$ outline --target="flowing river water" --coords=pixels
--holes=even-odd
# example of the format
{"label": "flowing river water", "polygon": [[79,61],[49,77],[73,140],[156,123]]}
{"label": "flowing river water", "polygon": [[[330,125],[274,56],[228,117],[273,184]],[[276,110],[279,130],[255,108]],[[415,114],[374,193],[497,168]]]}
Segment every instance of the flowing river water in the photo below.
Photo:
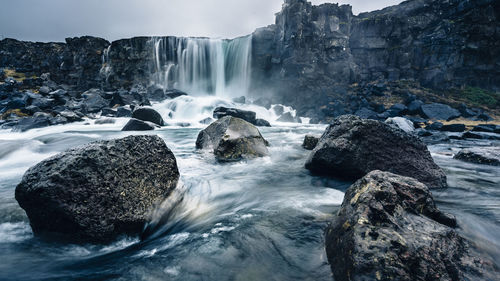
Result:
{"label": "flowing river water", "polygon": [[[230,98],[246,95],[250,81],[250,66],[251,36],[234,40],[192,39],[157,37],[151,39],[152,82],[165,88],[178,88],[192,94],[152,105],[170,125],[147,133],[160,135],[176,156],[181,176],[179,185],[170,199],[156,210],[154,218],[145,228],[142,237],[123,237],[108,245],[78,245],[43,241],[33,236],[27,217],[14,198],[14,190],[28,168],[46,158],[69,148],[97,140],[119,138],[140,132],[120,132],[128,119],[116,118],[114,124],[95,124],[95,120],[31,130],[23,133],[0,129],[0,280],[333,280],[324,249],[324,229],[342,204],[344,192],[352,183],[330,178],[313,176],[303,167],[308,153],[300,146],[306,134],[322,135],[325,125],[279,123],[274,110],[252,105],[234,104]],[[465,163],[452,159],[452,154],[462,147],[479,145],[492,146],[500,143],[454,141],[450,144],[432,145],[430,149],[436,161],[447,172],[450,188],[433,193],[440,207],[457,216],[461,232],[473,241],[477,249],[500,265],[500,168]],[[271,121],[272,128],[258,128],[271,145],[268,157],[234,163],[218,164],[212,153],[195,151],[195,139],[203,126],[199,121],[211,116],[215,106],[237,107],[257,112],[257,117]],[[107,76],[114,71],[109,49],[104,52],[102,73]],[[284,111],[296,115],[292,108],[284,107]]]}
{"label": "flowing river water", "polygon": [[[323,232],[328,222],[340,207],[345,189],[352,183],[330,178],[312,176],[303,166],[309,152],[302,148],[301,144],[305,134],[322,134],[325,125],[288,124],[275,122],[272,110],[247,106],[272,121],[273,128],[260,128],[262,134],[271,143],[270,156],[236,163],[219,164],[211,153],[195,151],[195,139],[203,126],[193,121],[207,116],[195,116],[189,127],[176,126],[176,122],[185,122],[191,108],[206,108],[207,115],[218,104],[234,105],[213,97],[181,97],[153,106],[165,115],[174,108],[180,119],[169,119],[170,126],[147,133],[161,136],[176,156],[181,174],[181,180],[172,200],[158,209],[154,218],[145,228],[143,237],[123,237],[108,245],[77,245],[43,241],[33,236],[26,215],[14,199],[14,190],[26,170],[43,159],[72,147],[96,140],[118,138],[135,133],[119,131],[128,120],[118,118],[114,124],[95,125],[93,120],[18,133],[5,130],[0,131],[0,261],[0,280],[284,280],[333,280],[325,254]],[[499,145],[491,142],[471,142],[455,141],[450,144],[432,145],[430,149],[436,161],[447,172],[450,188],[433,192],[440,208],[457,216],[461,232],[473,241],[477,249],[500,265],[500,188],[500,168],[466,163],[452,159],[452,154],[462,147],[474,145]]]}

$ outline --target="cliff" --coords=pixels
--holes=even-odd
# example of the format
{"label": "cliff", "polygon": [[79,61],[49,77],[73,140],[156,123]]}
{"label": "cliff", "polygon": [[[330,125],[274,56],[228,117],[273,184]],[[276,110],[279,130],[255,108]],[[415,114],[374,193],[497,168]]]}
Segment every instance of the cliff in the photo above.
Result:
{"label": "cliff", "polygon": [[281,12],[277,14],[275,24],[258,30],[253,34],[254,81],[260,81],[259,86],[265,88],[273,87],[278,96],[292,101],[292,104],[309,104],[312,109],[319,100],[321,104],[326,104],[325,98],[333,92],[345,93],[349,84],[383,80],[390,81],[405,79],[415,80],[425,87],[442,90],[454,87],[475,86],[496,91],[500,88],[500,2],[492,0],[411,0],[382,10],[354,16],[349,5],[326,4],[315,6],[304,0],[286,0]]}

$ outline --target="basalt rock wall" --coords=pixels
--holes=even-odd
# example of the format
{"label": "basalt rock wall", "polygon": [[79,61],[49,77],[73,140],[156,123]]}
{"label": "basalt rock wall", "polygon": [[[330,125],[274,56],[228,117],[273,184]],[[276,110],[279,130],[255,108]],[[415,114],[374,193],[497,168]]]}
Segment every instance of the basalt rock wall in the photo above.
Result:
{"label": "basalt rock wall", "polygon": [[286,0],[281,12],[276,15],[276,24],[257,30],[253,35],[253,71],[255,86],[267,89],[272,88],[278,98],[283,98],[294,105],[309,106],[325,103],[324,99],[331,92],[345,92],[348,84],[380,80],[395,80],[408,79],[417,81],[426,87],[441,90],[452,87],[475,86],[491,90],[500,90],[500,2],[492,0],[412,0],[378,11],[354,15],[349,5],[325,4],[314,6],[305,0]]}

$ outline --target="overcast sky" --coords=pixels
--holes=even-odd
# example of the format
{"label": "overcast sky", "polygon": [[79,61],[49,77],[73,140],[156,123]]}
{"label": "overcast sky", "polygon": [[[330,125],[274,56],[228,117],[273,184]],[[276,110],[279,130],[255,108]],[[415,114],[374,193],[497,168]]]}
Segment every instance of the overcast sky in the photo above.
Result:
{"label": "overcast sky", "polygon": [[[37,41],[62,41],[67,37],[87,35],[97,36],[112,40],[136,36],[165,35],[188,36],[201,36],[219,38],[231,38],[248,34],[252,32],[257,28],[274,23],[274,14],[280,10],[283,0],[2,0],[0,8],[0,39],[8,37],[24,40]],[[347,3],[352,5],[355,14],[366,11],[380,9],[390,5],[398,4],[402,0],[312,0],[314,4],[329,2]]]}

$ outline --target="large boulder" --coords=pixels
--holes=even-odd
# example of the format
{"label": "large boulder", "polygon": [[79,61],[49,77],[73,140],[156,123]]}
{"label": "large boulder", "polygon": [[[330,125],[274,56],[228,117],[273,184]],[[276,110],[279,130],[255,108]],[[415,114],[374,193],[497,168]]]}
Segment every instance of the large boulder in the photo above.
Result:
{"label": "large boulder", "polygon": [[472,254],[468,242],[455,231],[456,221],[453,216],[443,213],[438,209],[428,188],[423,184],[414,179],[386,172],[373,171],[347,189],[340,211],[326,230],[326,253],[336,281],[377,280],[488,280],[493,273],[491,263],[486,263]]}
{"label": "large boulder", "polygon": [[262,136],[256,127],[242,119],[230,116],[226,116],[213,123],[205,129],[200,132],[196,141],[196,149],[213,149],[216,158],[220,161],[236,161],[245,158],[249,158],[260,157],[268,155],[267,147],[268,143]]}
{"label": "large boulder", "polygon": [[135,109],[132,114],[132,118],[153,123],[159,125],[159,126],[163,126],[166,124],[165,123],[160,113],[151,108],[141,107],[136,109]]}
{"label": "large boulder", "polygon": [[422,117],[429,119],[438,120],[444,120],[448,121],[457,118],[461,116],[460,112],[458,110],[454,109],[447,105],[438,103],[434,103],[430,104],[426,104],[421,106],[421,113]]}
{"label": "large boulder", "polygon": [[362,119],[353,115],[346,115],[336,118],[323,134],[315,149],[310,153],[305,167],[315,173],[352,179],[359,179],[371,171],[376,170],[387,171],[415,178],[432,188],[441,188],[446,187],[446,176],[440,167],[435,164],[425,144],[416,136],[407,133],[382,122],[374,120]]}
{"label": "large boulder", "polygon": [[500,166],[500,147],[488,147],[484,148],[480,147],[475,148],[463,149],[458,152],[453,158],[464,161],[478,164],[482,164],[496,166]]}
{"label": "large boulder", "polygon": [[26,212],[35,235],[62,237],[77,242],[108,242],[123,234],[137,234],[141,232],[145,223],[150,219],[150,212],[170,194],[177,184],[179,175],[175,157],[159,136],[130,136],[122,139],[95,142],[66,151],[37,164],[26,172],[16,189],[15,196],[20,205]]}
{"label": "large boulder", "polygon": [[220,119],[226,116],[230,116],[242,119],[250,123],[255,125],[256,123],[256,113],[252,111],[247,111],[239,109],[234,108],[218,107],[214,110],[213,115],[214,119]]}

